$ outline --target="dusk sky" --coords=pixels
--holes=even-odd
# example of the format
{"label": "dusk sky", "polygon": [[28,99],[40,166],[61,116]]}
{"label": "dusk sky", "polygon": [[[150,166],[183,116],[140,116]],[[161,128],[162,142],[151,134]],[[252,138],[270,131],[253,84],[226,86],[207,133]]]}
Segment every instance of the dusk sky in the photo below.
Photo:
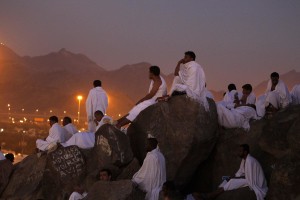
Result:
{"label": "dusk sky", "polygon": [[22,56],[27,55],[32,56],[43,55],[64,48],[75,53],[82,53],[86,55],[100,66],[108,70],[115,69],[127,64],[132,64],[145,61],[159,66],[166,75],[172,72],[178,60],[182,58],[185,51],[192,50],[197,54],[197,62],[202,65],[207,77],[208,88],[217,89],[226,89],[228,83],[233,82],[239,87],[245,83],[250,83],[254,86],[264,80],[268,79],[270,73],[274,71],[284,73],[294,69],[300,72],[300,0],[159,0],[124,0],[120,1],[86,0],[53,0],[49,1],[29,0],[24,1],[6,0],[0,0],[0,41]]}

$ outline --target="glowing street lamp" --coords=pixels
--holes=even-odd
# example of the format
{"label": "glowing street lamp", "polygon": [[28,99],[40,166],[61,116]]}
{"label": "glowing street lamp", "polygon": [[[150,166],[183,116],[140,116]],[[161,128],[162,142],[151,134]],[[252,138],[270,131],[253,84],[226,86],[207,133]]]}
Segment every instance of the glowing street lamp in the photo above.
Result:
{"label": "glowing street lamp", "polygon": [[80,95],[77,96],[78,104],[78,123],[79,125],[80,113],[80,106],[81,100],[84,98]]}

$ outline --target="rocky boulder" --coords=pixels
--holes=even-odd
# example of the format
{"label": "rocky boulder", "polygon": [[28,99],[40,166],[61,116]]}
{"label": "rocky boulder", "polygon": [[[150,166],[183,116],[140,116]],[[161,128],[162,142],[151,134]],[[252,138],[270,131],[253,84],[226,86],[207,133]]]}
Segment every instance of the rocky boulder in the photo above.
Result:
{"label": "rocky boulder", "polygon": [[120,181],[114,181],[108,182],[100,181],[96,182],[90,190],[86,198],[84,199],[89,200],[97,200],[95,199],[104,200],[144,200],[145,198],[145,193],[144,193],[140,191],[135,188],[130,180],[122,180]]}
{"label": "rocky boulder", "polygon": [[0,196],[2,192],[3,192],[9,181],[10,176],[13,170],[13,163],[12,165],[11,161],[7,160],[1,160],[0,163]]}
{"label": "rocky boulder", "polygon": [[127,133],[130,139],[132,149],[135,156],[141,164],[146,155],[145,144],[149,134],[157,138],[159,143],[159,147],[164,155],[166,160],[167,175],[167,179],[173,180],[181,186],[185,186],[191,179],[200,163],[208,158],[217,140],[216,130],[218,125],[216,107],[214,102],[210,99],[209,100],[210,111],[206,112],[200,104],[184,96],[172,97],[168,102],[161,102],[149,107],[140,113],[139,115],[132,123],[129,127]]}

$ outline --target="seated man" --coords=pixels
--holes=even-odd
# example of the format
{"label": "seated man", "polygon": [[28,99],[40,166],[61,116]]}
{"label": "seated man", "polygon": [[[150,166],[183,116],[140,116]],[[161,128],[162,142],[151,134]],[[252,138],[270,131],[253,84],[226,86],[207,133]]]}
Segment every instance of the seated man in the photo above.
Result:
{"label": "seated man", "polygon": [[292,101],[293,105],[297,105],[300,104],[300,84],[296,85],[295,85],[291,91],[291,93]]}
{"label": "seated man", "polygon": [[233,190],[244,187],[248,187],[255,192],[257,200],[264,200],[268,190],[267,183],[264,174],[263,170],[259,162],[253,157],[249,154],[250,150],[248,144],[240,145],[239,153],[239,157],[242,158],[242,163],[241,161],[240,167],[234,177],[230,177],[226,180],[220,185],[218,190],[212,193],[199,195],[200,199],[212,199],[216,197],[225,191]]}
{"label": "seated man", "polygon": [[252,104],[254,105],[256,101],[256,97],[254,93],[252,92],[252,88],[251,84],[246,84],[242,86],[243,92],[242,91],[242,95],[239,99],[235,98],[234,103],[235,103],[235,107],[244,106],[248,104]]}
{"label": "seated man", "polygon": [[167,86],[165,81],[160,75],[160,68],[156,66],[151,66],[149,69],[149,79],[151,79],[151,82],[148,94],[136,103],[136,107],[135,105],[132,110],[130,110],[128,114],[118,120],[117,121],[116,127],[120,129],[123,126],[128,124],[134,120],[139,114],[142,111],[148,107],[156,103],[156,99],[159,97],[165,96],[167,93]]}
{"label": "seated man", "polygon": [[49,134],[47,138],[45,140],[39,139],[36,141],[36,145],[39,150],[44,151],[48,150],[53,147],[56,146],[57,143],[62,143],[66,141],[67,133],[65,129],[61,127],[58,123],[58,118],[55,116],[51,116],[49,119],[49,123],[51,127],[49,130]]}
{"label": "seated man", "polygon": [[163,155],[160,151],[158,147],[158,143],[156,139],[154,138],[148,138],[146,148],[148,153],[147,154],[145,159],[144,160],[143,164],[138,172],[134,175],[132,179],[133,183],[137,185],[142,191],[146,192],[146,196],[145,199],[148,200],[158,200],[159,196],[159,193],[162,188],[163,184],[166,180],[166,172],[165,159]]}
{"label": "seated man", "polygon": [[[94,147],[95,141],[95,133],[89,132],[79,132],[75,134],[69,139],[69,140],[64,143],[61,144],[65,147],[75,145],[79,147],[79,148],[86,149]],[[98,110],[94,114],[95,120],[94,122],[96,127],[96,131],[103,125],[107,123],[110,123],[111,119],[110,117],[106,116],[104,116],[102,112]]]}
{"label": "seated man", "polygon": [[88,195],[87,194],[83,188],[83,186],[81,185],[76,185],[74,188],[74,192],[70,195],[69,200],[79,200],[84,198]]}
{"label": "seated man", "polygon": [[287,107],[291,102],[291,97],[287,87],[283,81],[279,79],[279,75],[277,72],[273,72],[270,77],[272,77],[271,78],[268,83],[267,89],[265,94],[258,98],[258,100],[256,104],[258,116],[262,117],[266,114],[271,116],[271,115],[276,112],[280,109]]}
{"label": "seated man", "polygon": [[63,120],[62,124],[63,124],[64,129],[68,132],[68,136],[67,140],[73,136],[74,134],[78,132],[77,128],[73,125],[72,120],[70,117],[64,117]]}
{"label": "seated man", "polygon": [[[190,51],[186,52],[184,58],[179,61],[178,62],[174,73],[175,77],[172,85],[170,94],[173,96],[176,95],[185,94],[189,97],[196,100],[200,103],[205,107],[206,111],[208,111],[209,107],[206,97],[205,84],[206,83],[205,74],[201,66],[197,63],[195,61],[196,56],[194,52]],[[182,64],[182,69],[181,67]]]}
{"label": "seated man", "polygon": [[257,117],[255,107],[256,106],[252,104],[248,104],[244,106],[240,106],[232,109],[231,110],[227,109],[224,105],[220,104],[217,104],[218,121],[220,125],[225,127],[226,128],[244,128],[244,130],[248,130],[250,129],[250,125],[249,123],[250,119],[256,119]]}
{"label": "seated man", "polygon": [[235,84],[232,83],[228,85],[228,91],[224,93],[223,100],[217,103],[217,104],[221,104],[226,107],[230,109],[234,107],[234,101],[236,101],[240,99],[238,98],[242,95],[237,91]]}

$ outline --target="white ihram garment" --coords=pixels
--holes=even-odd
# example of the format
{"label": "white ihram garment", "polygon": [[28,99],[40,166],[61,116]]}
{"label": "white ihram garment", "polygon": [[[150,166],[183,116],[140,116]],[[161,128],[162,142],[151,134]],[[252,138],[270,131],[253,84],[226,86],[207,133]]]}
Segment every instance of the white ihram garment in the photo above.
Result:
{"label": "white ihram garment", "polygon": [[242,128],[247,131],[250,129],[250,125],[249,123],[250,119],[256,119],[256,112],[254,108],[247,106],[241,106],[230,110],[221,104],[217,104],[217,108],[218,118],[219,124],[225,127],[226,128]]}
{"label": "white ihram garment", "polygon": [[[75,145],[82,149],[86,149],[93,148],[95,143],[95,133],[89,132],[79,132],[75,134],[66,142],[61,144],[65,147]],[[104,116],[97,126],[97,130],[103,125],[111,120],[111,118],[107,116]]]}
{"label": "white ihram garment", "polygon": [[184,92],[186,92],[187,96],[197,101],[202,105],[203,105],[206,111],[210,110],[209,109],[209,106],[206,97],[205,85],[206,81],[205,74],[202,67],[197,63],[194,61],[190,61],[190,62],[183,64],[181,68],[180,69],[179,74],[180,75],[175,77],[171,88],[170,94],[171,94],[175,91]]}
{"label": "white ihram garment", "polygon": [[86,195],[87,197],[87,193],[85,193],[81,194],[77,192],[74,192],[70,195],[69,200],[78,200],[83,199]]}
{"label": "white ihram garment", "polygon": [[49,130],[49,134],[46,140],[37,139],[36,144],[37,148],[43,151],[47,150],[53,146],[57,143],[61,143],[65,142],[68,134],[66,130],[57,123],[54,123]]}
{"label": "white ihram garment", "polygon": [[6,158],[2,152],[0,150],[0,160],[5,160]]}
{"label": "white ihram garment", "polygon": [[242,161],[239,169],[235,175],[236,177],[240,177],[245,176],[245,179],[241,178],[242,179],[231,179],[227,182],[228,181],[224,181],[219,187],[223,187],[225,191],[232,190],[248,186],[255,192],[257,200],[264,200],[268,190],[267,183],[264,174],[263,170],[259,162],[253,157],[249,154],[248,155],[245,161],[244,158]]}
{"label": "white ihram garment", "polygon": [[300,104],[300,84],[296,85],[295,85],[291,91],[291,93],[292,101],[293,105],[297,105]]}
{"label": "white ihram garment", "polygon": [[88,131],[91,132],[95,132],[96,130],[96,126],[94,122],[94,113],[98,110],[105,114],[108,106],[108,99],[107,95],[105,91],[102,87],[96,87],[92,89],[91,89],[88,95],[86,102],[86,109],[88,121]]}
{"label": "white ihram garment", "polygon": [[[165,81],[161,76],[160,78],[162,82],[158,90],[154,96],[151,99],[147,100],[144,101],[135,106],[129,111],[129,115],[126,118],[131,121],[132,121],[137,117],[139,113],[148,107],[156,103],[156,99],[159,97],[165,96],[167,93],[167,86]],[[152,90],[154,82],[153,83],[153,79],[150,84],[149,90],[149,94],[151,90]]]}
{"label": "white ihram garment", "polygon": [[142,166],[137,173],[133,176],[132,181],[138,184],[139,188],[147,193],[145,199],[148,200],[158,200],[159,196],[159,193],[162,188],[163,185],[166,180],[166,172],[165,159],[163,155],[160,151],[158,147],[157,148],[147,153],[146,158],[145,158]]}
{"label": "white ihram garment", "polygon": [[68,135],[66,139],[67,140],[71,138],[74,134],[78,132],[77,128],[71,123],[68,124],[63,127],[66,131],[67,131]]}

